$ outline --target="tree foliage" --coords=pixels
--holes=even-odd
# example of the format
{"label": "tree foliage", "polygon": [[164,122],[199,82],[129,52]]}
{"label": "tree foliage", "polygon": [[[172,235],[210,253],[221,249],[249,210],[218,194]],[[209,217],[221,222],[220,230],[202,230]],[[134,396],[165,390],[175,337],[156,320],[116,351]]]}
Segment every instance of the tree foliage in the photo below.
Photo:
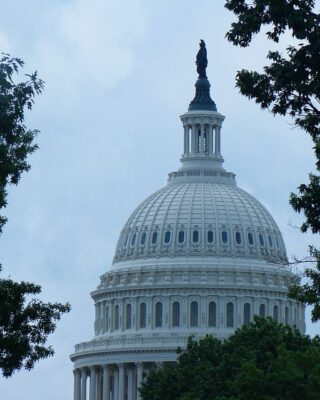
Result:
{"label": "tree foliage", "polygon": [[[243,70],[237,72],[236,79],[236,84],[242,94],[258,103],[262,109],[269,109],[274,115],[288,115],[292,117],[295,125],[311,136],[316,159],[316,173],[310,173],[308,183],[301,184],[298,188],[298,193],[290,193],[290,204],[296,212],[304,214],[304,220],[301,226],[301,232],[310,231],[315,234],[319,234],[320,230],[320,81],[320,14],[315,11],[315,0],[227,0],[225,7],[236,15],[237,19],[232,25],[230,30],[226,35],[227,39],[235,45],[243,47],[249,46],[253,38],[265,25],[268,29],[266,33],[266,37],[277,44],[284,32],[290,32],[293,38],[293,44],[287,48],[287,54],[283,55],[278,51],[268,51],[267,58],[269,62],[264,68],[262,72]],[[309,267],[305,272],[311,283],[300,287],[294,286],[290,292],[291,296],[305,303],[314,305],[313,312],[313,321],[320,320],[320,253],[311,245],[309,254],[314,257],[315,267],[312,272]]]}
{"label": "tree foliage", "polygon": [[[35,284],[25,282],[17,283],[10,279],[0,279],[0,368],[4,376],[8,377],[21,368],[32,369],[36,361],[53,355],[53,349],[49,346],[45,346],[48,335],[54,331],[56,321],[60,319],[62,314],[70,310],[69,304],[51,303],[45,303],[33,297],[41,292],[41,287]],[[0,210],[7,206],[7,191],[8,185],[17,185],[22,173],[29,170],[28,156],[36,150],[38,146],[33,142],[39,131],[29,129],[24,125],[25,110],[31,110],[34,103],[34,97],[43,91],[43,81],[39,79],[36,72],[30,75],[26,75],[27,80],[16,83],[14,79],[25,63],[19,58],[12,58],[7,54],[3,54],[0,60]],[[5,216],[0,215],[0,235],[7,220]]]}
{"label": "tree foliage", "polygon": [[177,365],[165,364],[162,368],[151,370],[141,388],[142,400],[246,400],[255,398],[261,400],[315,400],[319,398],[320,382],[320,341],[318,337],[312,339],[299,333],[297,329],[278,324],[270,318],[265,319],[256,317],[252,323],[237,330],[233,335],[223,342],[208,335],[198,342],[191,337],[188,342],[186,351],[179,350]]}

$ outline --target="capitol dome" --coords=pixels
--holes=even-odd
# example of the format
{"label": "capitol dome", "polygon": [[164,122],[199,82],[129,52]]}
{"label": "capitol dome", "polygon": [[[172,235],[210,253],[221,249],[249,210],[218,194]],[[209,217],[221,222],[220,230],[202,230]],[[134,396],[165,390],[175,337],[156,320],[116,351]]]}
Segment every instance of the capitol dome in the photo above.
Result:
{"label": "capitol dome", "polygon": [[124,227],[119,238],[114,261],[114,268],[121,266],[120,262],[151,257],[184,257],[203,256],[247,258],[283,262],[286,258],[285,246],[280,232],[273,218],[263,205],[248,193],[237,187],[233,179],[226,183],[208,182],[203,182],[201,177],[192,177],[184,183],[169,180],[167,186],[154,193],[139,205],[130,217]]}
{"label": "capitol dome", "polygon": [[297,327],[301,332],[305,332],[304,305],[287,297],[288,287],[300,279],[288,269],[285,245],[280,230],[271,215],[259,201],[237,186],[234,173],[226,171],[221,151],[221,128],[225,117],[219,113],[210,95],[210,84],[206,76],[206,46],[201,42],[196,64],[199,77],[196,83],[196,92],[187,112],[180,116],[183,126],[183,149],[180,168],[169,174],[167,185],[150,196],[135,209],[121,231],[117,244],[112,267],[101,276],[98,286],[91,294],[95,304],[94,336],[91,340],[77,344],[71,358],[74,363],[74,400],[141,400],[139,387],[149,370],[167,362],[176,362],[176,348],[185,348],[190,334],[199,339],[209,334],[221,339],[227,338],[238,328],[251,322],[255,315],[274,318],[278,322]]}

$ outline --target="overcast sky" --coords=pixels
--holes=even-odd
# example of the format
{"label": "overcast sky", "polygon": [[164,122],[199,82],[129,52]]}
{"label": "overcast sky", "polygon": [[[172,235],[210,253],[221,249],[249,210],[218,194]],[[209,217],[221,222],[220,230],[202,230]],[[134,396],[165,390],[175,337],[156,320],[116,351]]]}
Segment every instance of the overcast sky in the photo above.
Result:
{"label": "overcast sky", "polygon": [[[49,301],[72,302],[72,312],[64,317],[49,340],[56,350],[55,357],[41,362],[30,372],[18,372],[9,380],[0,379],[0,398],[8,400],[71,400],[73,395],[73,366],[68,357],[75,344],[93,338],[93,303],[89,294],[98,284],[100,275],[110,268],[118,235],[128,216],[142,200],[165,184],[167,174],[178,168],[182,147],[183,130],[179,119],[193,97],[196,74],[194,62],[200,38],[206,40],[209,62],[207,73],[212,85],[212,95],[220,113],[226,116],[222,132],[222,148],[226,169],[236,173],[238,185],[259,199],[273,215],[283,234],[289,255],[305,256],[307,252],[307,245],[316,238],[300,234],[296,228],[302,220],[291,209],[288,203],[289,192],[307,179],[307,173],[313,169],[314,159],[310,141],[305,133],[293,128],[289,118],[274,117],[238,94],[233,77],[239,68],[260,69],[264,65],[266,49],[273,47],[263,37],[257,38],[249,49],[236,49],[223,38],[234,17],[223,7],[224,0],[204,0],[200,3],[190,0],[156,1],[152,0],[0,0],[0,50],[22,58],[26,62],[25,73],[37,70],[46,84],[44,92],[27,118],[28,127],[41,129],[38,141],[40,148],[31,158],[32,170],[23,176],[18,186],[10,189],[9,204],[5,211],[9,221],[0,240],[0,260],[4,268],[3,277],[36,282],[43,287],[43,299]],[[312,324],[307,314],[307,331],[313,335],[320,330],[319,326]],[[283,48],[291,42],[287,35],[280,44]]]}

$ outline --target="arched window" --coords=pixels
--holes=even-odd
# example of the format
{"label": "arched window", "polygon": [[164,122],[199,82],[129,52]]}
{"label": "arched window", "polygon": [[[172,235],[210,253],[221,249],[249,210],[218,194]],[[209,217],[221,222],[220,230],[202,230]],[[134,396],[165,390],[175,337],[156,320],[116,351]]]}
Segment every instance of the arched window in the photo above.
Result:
{"label": "arched window", "polygon": [[198,243],[199,241],[199,232],[198,230],[194,230],[192,235],[192,239],[193,243]]}
{"label": "arched window", "polygon": [[268,235],[269,246],[272,248],[273,247],[273,243],[271,235]]}
{"label": "arched window", "polygon": [[236,232],[235,236],[236,242],[236,244],[240,245],[242,241],[241,239],[241,235],[240,232]]}
{"label": "arched window", "polygon": [[127,304],[126,307],[126,329],[131,329],[131,325],[133,324],[131,322],[132,318],[132,308],[131,304]]}
{"label": "arched window", "polygon": [[228,233],[226,231],[222,231],[221,237],[222,239],[222,241],[225,245],[228,241]]}
{"label": "arched window", "polygon": [[243,320],[244,325],[248,325],[250,323],[251,317],[251,305],[249,303],[245,303],[244,306],[244,311]]}
{"label": "arched window", "polygon": [[141,303],[140,306],[140,328],[146,328],[146,305],[145,303]]}
{"label": "arched window", "polygon": [[286,305],[285,310],[285,324],[288,325],[289,325],[289,309]]}
{"label": "arched window", "polygon": [[170,243],[171,237],[171,231],[166,231],[165,234],[164,242],[167,244]]}
{"label": "arched window", "polygon": [[114,319],[114,329],[117,330],[119,329],[119,305],[116,305],[114,310],[115,314]]}
{"label": "arched window", "polygon": [[162,304],[161,302],[157,302],[156,304],[155,313],[155,327],[162,327]]}
{"label": "arched window", "polygon": [[180,303],[178,302],[174,302],[172,308],[172,326],[175,327],[179,327],[180,325]]}
{"label": "arched window", "polygon": [[140,243],[140,245],[143,245],[141,246],[145,245],[146,239],[146,232],[143,232],[141,236]]}
{"label": "arched window", "polygon": [[279,243],[278,237],[276,235],[275,237],[276,243],[278,250],[280,248]]}
{"label": "arched window", "polygon": [[196,301],[192,301],[190,305],[190,326],[193,327],[197,327],[198,325],[198,304]]}
{"label": "arched window", "polygon": [[260,304],[259,309],[259,316],[261,317],[265,317],[266,315],[266,309],[265,304]]}
{"label": "arched window", "polygon": [[259,238],[260,246],[263,247],[264,245],[264,239],[262,234],[259,234]]}
{"label": "arched window", "polygon": [[185,231],[181,230],[180,230],[178,234],[178,243],[184,243],[185,239]]}
{"label": "arched window", "polygon": [[228,302],[230,303],[227,303],[227,311],[226,326],[229,327],[234,327],[234,304],[232,302]]}
{"label": "arched window", "polygon": [[207,233],[207,241],[209,244],[213,243],[213,237],[214,239],[213,232],[214,231],[209,230]]}
{"label": "arched window", "polygon": [[152,244],[156,244],[157,243],[158,233],[157,231],[154,231],[152,235],[151,242]]}
{"label": "arched window", "polygon": [[131,239],[131,246],[134,246],[136,238],[136,233],[134,233]]}
{"label": "arched window", "polygon": [[213,301],[209,303],[208,316],[208,323],[209,327],[216,327],[216,312],[217,310],[216,303]]}
{"label": "arched window", "polygon": [[273,319],[277,322],[279,322],[279,310],[277,305],[276,304],[273,308]]}
{"label": "arched window", "polygon": [[251,232],[249,232],[248,235],[248,241],[249,245],[253,245],[254,241],[253,240],[253,236]]}

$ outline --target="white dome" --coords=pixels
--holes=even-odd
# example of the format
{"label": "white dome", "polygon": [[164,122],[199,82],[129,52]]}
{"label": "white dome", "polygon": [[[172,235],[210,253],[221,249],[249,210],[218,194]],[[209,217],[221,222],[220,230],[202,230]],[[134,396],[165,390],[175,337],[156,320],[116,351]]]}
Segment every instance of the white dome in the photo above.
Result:
{"label": "white dome", "polygon": [[129,218],[120,235],[114,259],[114,263],[142,258],[188,256],[198,256],[239,257],[265,259],[275,261],[283,261],[286,257],[285,245],[278,227],[271,215],[261,203],[248,193],[231,183],[202,182],[200,176],[197,181],[178,183],[172,183],[161,189],[149,197],[139,205]]}

